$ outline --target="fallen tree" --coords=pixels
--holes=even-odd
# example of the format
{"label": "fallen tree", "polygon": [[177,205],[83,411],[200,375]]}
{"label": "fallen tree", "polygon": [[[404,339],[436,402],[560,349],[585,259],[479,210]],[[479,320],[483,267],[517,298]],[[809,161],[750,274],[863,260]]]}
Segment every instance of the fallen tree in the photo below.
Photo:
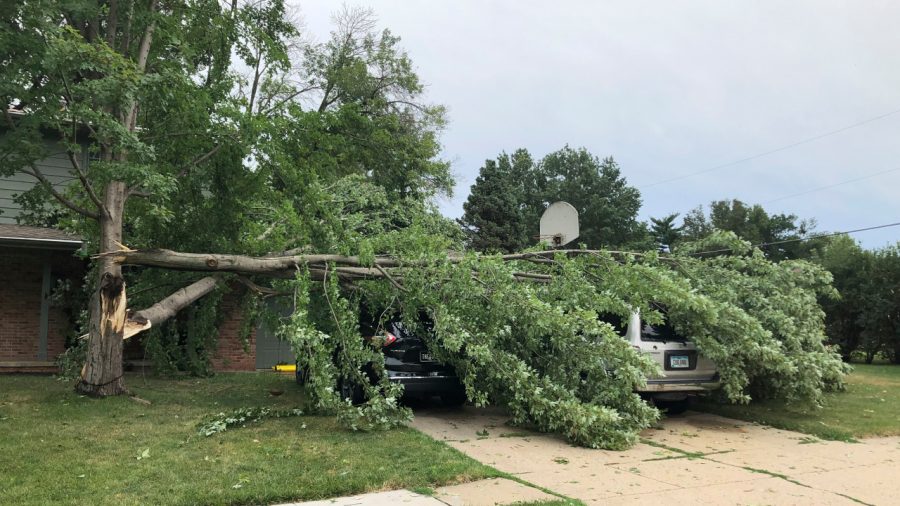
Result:
{"label": "fallen tree", "polygon": [[[633,392],[655,369],[597,317],[607,313],[625,316],[637,308],[651,321],[666,316],[720,366],[728,398],[744,402],[757,393],[818,402],[823,390],[840,386],[842,367],[822,344],[821,313],[814,298],[829,291],[827,274],[803,263],[772,264],[742,244],[733,244],[734,255],[700,259],[601,251],[533,251],[504,256],[446,253],[461,248],[460,228],[430,207],[431,197],[452,188],[449,164],[439,158],[443,109],[423,102],[423,87],[394,35],[377,31],[367,12],[348,10],[337,16],[338,26],[325,44],[301,43],[280,2],[187,3],[150,1],[121,10],[113,2],[45,3],[18,2],[10,7],[9,48],[23,55],[0,67],[5,121],[0,142],[3,175],[25,174],[37,181],[21,217],[31,225],[64,225],[85,236],[85,252],[99,253],[88,288],[92,295],[86,363],[77,390],[96,397],[123,394],[122,339],[167,324],[166,334],[192,337],[197,327],[170,319],[181,310],[202,314],[202,335],[212,335],[216,289],[234,278],[262,297],[288,293],[294,311],[288,318],[270,314],[311,375],[307,388],[318,407],[335,410],[348,425],[359,428],[392,426],[410,415],[396,403],[401,390],[380,374],[382,355],[359,338],[358,305],[385,308],[382,318],[401,317],[427,340],[437,359],[456,367],[472,401],[508,405],[516,421],[562,433],[579,444],[617,448],[628,444],[659,415]],[[56,135],[70,163],[71,185],[57,188],[39,166],[51,155],[46,135]],[[335,392],[337,382],[354,382],[364,387],[367,400],[361,407],[348,406]],[[210,253],[184,253],[147,249],[156,246]],[[124,232],[139,251],[121,249]],[[126,307],[135,300],[145,309],[129,313]]]}
{"label": "fallen tree", "polygon": [[[535,251],[509,255],[447,254],[432,250],[416,255],[296,255],[259,257],[184,253],[161,250],[121,250],[105,252],[100,257],[115,264],[267,277],[273,280],[266,292],[291,295],[293,313],[277,320],[279,335],[290,342],[308,373],[306,388],[319,408],[335,411],[350,427],[366,429],[392,426],[407,420],[411,413],[397,403],[402,389],[385,377],[381,352],[361,340],[358,305],[383,308],[382,323],[395,316],[426,339],[436,359],[457,369],[470,399],[479,404],[500,403],[508,407],[515,421],[566,435],[573,442],[591,447],[622,448],[634,442],[638,432],[654,422],[659,414],[633,392],[658,370],[647,358],[633,350],[601,316],[613,314],[624,318],[637,308],[650,323],[666,318],[720,366],[724,394],[733,402],[748,402],[752,397],[767,396],[817,403],[824,391],[841,388],[844,367],[838,356],[825,347],[821,312],[815,297],[831,292],[828,273],[804,261],[773,263],[731,235],[715,239],[733,248],[733,254],[706,258],[593,250]],[[217,277],[209,276],[172,295],[167,302],[130,316],[135,325],[157,324],[215,288]],[[335,392],[340,382],[351,382],[364,390],[367,401],[361,406],[351,406]],[[104,306],[110,317],[118,306]]]}

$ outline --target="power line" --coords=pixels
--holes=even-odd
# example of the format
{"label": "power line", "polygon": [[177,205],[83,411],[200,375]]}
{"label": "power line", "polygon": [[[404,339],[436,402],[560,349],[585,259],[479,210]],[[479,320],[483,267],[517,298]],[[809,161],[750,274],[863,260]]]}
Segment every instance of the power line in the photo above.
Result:
{"label": "power line", "polygon": [[844,181],[811,189],[796,193],[783,196],[778,198],[763,202],[763,204],[767,204],[784,200],[795,197],[800,196],[835,187],[867,179],[889,173],[893,172],[900,171],[900,167],[896,167],[891,169]]}
{"label": "power line", "polygon": [[726,168],[786,150],[821,139],[833,135],[900,113],[900,109],[896,109],[889,112],[849,125],[811,137],[746,157],[726,163],[714,166],[709,168],[644,185],[638,186],[639,189],[644,189],[692,177]]}
{"label": "power line", "polygon": [[[803,238],[790,239],[786,240],[755,244],[750,247],[756,248],[791,243],[836,236],[886,228],[900,226],[899,222],[880,225],[856,229],[847,231],[819,234]],[[723,249],[697,252],[689,254],[691,256],[734,251],[730,248],[723,248]]]}

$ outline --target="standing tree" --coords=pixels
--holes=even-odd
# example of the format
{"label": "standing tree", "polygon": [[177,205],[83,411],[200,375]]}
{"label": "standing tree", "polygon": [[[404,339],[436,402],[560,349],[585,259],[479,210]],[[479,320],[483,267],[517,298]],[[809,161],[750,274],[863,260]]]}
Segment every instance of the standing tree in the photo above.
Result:
{"label": "standing tree", "polygon": [[870,253],[870,265],[867,278],[860,285],[863,310],[859,318],[863,328],[862,337],[862,346],[867,364],[871,363],[879,353],[895,364],[900,364],[900,244],[880,249]]}
{"label": "standing tree", "polygon": [[813,255],[811,260],[831,272],[834,279],[834,286],[840,294],[840,298],[825,298],[820,301],[826,314],[826,327],[830,342],[837,345],[844,360],[849,362],[852,354],[863,344],[865,335],[864,316],[868,314],[869,302],[868,293],[871,286],[873,257],[872,253],[862,249],[856,241],[848,236],[842,235],[829,239],[824,248]]}
{"label": "standing tree", "polygon": [[526,150],[519,150],[511,157],[502,154],[496,162],[486,162],[468,200],[464,205],[466,212],[461,222],[469,232],[474,248],[484,250],[509,250],[536,242],[533,237],[539,232],[539,220],[546,207],[556,201],[563,200],[573,205],[579,211],[580,235],[578,241],[592,248],[642,246],[646,244],[646,227],[636,219],[641,204],[640,191],[628,185],[615,161],[611,158],[600,160],[583,148],[575,149],[567,147],[547,155],[535,165]]}
{"label": "standing tree", "polygon": [[492,252],[511,252],[523,249],[536,242],[532,236],[536,235],[536,230],[529,230],[530,223],[527,219],[525,183],[533,169],[533,161],[527,150],[519,149],[511,155],[503,153],[496,160],[486,160],[464,206],[464,216],[459,220],[466,234],[469,247],[477,251]]}
{"label": "standing tree", "polygon": [[660,251],[674,251],[674,245],[681,237],[684,226],[676,226],[675,221],[678,217],[680,213],[674,213],[661,218],[650,218],[651,223],[650,234],[655,241]]}
{"label": "standing tree", "polygon": [[[6,176],[17,171],[34,176],[38,186],[22,198],[32,205],[31,219],[74,228],[87,238],[86,252],[106,252],[122,248],[126,228],[129,246],[259,254],[293,248],[335,248],[338,238],[330,227],[344,225],[333,204],[342,176],[358,175],[419,208],[430,195],[449,192],[452,183],[447,164],[437,159],[436,133],[443,123],[442,109],[420,103],[422,88],[395,36],[374,30],[371,12],[347,9],[336,16],[336,29],[326,44],[303,43],[281,0],[223,3],[207,0],[190,0],[137,2],[74,0],[59,2],[23,2],[6,12],[0,39],[6,55],[17,55],[0,66],[0,92],[6,105],[0,151]],[[149,307],[126,320],[125,280],[121,268],[103,257],[97,260],[86,363],[77,390],[102,397],[126,392],[122,376],[122,338],[150,325],[156,326],[219,286],[222,278],[146,270],[126,274],[130,283],[145,287],[139,301]],[[68,150],[74,184],[64,189],[54,187],[35,163],[49,155],[45,135],[57,136]],[[397,215],[384,217],[395,227],[409,226],[410,222]],[[47,213],[44,202],[57,203],[65,212]],[[184,285],[170,296],[163,291]]]}
{"label": "standing tree", "polygon": [[[245,141],[240,125],[248,121],[263,74],[256,72],[249,94],[241,87],[234,89],[239,80],[227,70],[236,51],[251,68],[285,63],[283,38],[293,34],[292,26],[282,23],[283,7],[280,3],[221,6],[215,1],[135,2],[73,1],[55,2],[20,2],[6,11],[2,39],[8,46],[5,55],[19,55],[4,62],[0,75],[7,131],[2,140],[5,175],[18,171],[36,178],[38,189],[78,217],[81,230],[89,235],[88,247],[107,252],[121,247],[127,202],[132,197],[151,198],[160,208],[191,171],[227,148],[232,156],[240,156]],[[77,390],[97,397],[125,392],[122,376],[122,346],[126,317],[125,283],[120,266],[101,258],[97,263],[95,289],[91,304],[87,358]],[[58,135],[67,150],[75,183],[64,190],[55,188],[35,163],[48,155],[44,134]],[[178,150],[180,166],[159,155]],[[82,146],[86,146],[93,162],[87,165]],[[165,123],[165,129],[146,128],[153,123]]]}
{"label": "standing tree", "polygon": [[538,220],[543,209],[553,201],[564,200],[573,205],[579,212],[580,234],[578,242],[586,244],[589,248],[610,247],[624,247],[644,240],[645,230],[637,220],[637,214],[641,205],[640,191],[628,185],[617,164],[611,157],[600,160],[583,148],[574,149],[567,146],[560,150],[549,154],[541,160],[535,172],[535,179],[528,204],[537,210],[531,213],[531,230],[538,230]]}
{"label": "standing tree", "polygon": [[704,212],[702,206],[694,209],[684,217],[684,240],[696,241],[708,236],[716,230],[734,232],[737,236],[754,244],[767,244],[761,248],[771,260],[805,258],[820,244],[816,241],[808,242],[799,240],[807,238],[815,227],[815,220],[799,220],[797,216],[790,214],[770,214],[760,205],[751,206],[739,200],[716,200],[710,204],[709,217]]}

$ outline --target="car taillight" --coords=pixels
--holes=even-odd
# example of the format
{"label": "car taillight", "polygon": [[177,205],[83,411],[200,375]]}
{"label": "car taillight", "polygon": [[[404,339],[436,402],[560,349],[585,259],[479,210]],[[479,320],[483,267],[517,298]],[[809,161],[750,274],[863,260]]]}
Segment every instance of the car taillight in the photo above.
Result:
{"label": "car taillight", "polygon": [[397,341],[398,339],[393,333],[389,332],[385,332],[385,336],[384,340],[382,344],[383,347],[387,347],[391,345]]}

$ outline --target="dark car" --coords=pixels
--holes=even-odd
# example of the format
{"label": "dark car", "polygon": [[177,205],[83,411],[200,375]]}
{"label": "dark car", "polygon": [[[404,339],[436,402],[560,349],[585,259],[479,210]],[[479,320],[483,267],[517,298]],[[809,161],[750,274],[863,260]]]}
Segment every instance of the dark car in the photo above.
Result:
{"label": "dark car", "polygon": [[[429,352],[425,342],[418,336],[409,331],[398,318],[386,323],[380,334],[376,334],[377,328],[374,324],[368,325],[364,322],[362,326],[365,340],[374,345],[380,345],[384,355],[385,370],[390,380],[402,384],[404,388],[404,395],[411,397],[424,397],[439,396],[444,404],[450,406],[461,406],[466,400],[465,390],[452,367],[439,363]],[[351,399],[355,404],[364,401],[362,389],[357,385],[338,384],[342,397]],[[297,374],[297,383],[303,383],[303,369],[298,363]]]}

